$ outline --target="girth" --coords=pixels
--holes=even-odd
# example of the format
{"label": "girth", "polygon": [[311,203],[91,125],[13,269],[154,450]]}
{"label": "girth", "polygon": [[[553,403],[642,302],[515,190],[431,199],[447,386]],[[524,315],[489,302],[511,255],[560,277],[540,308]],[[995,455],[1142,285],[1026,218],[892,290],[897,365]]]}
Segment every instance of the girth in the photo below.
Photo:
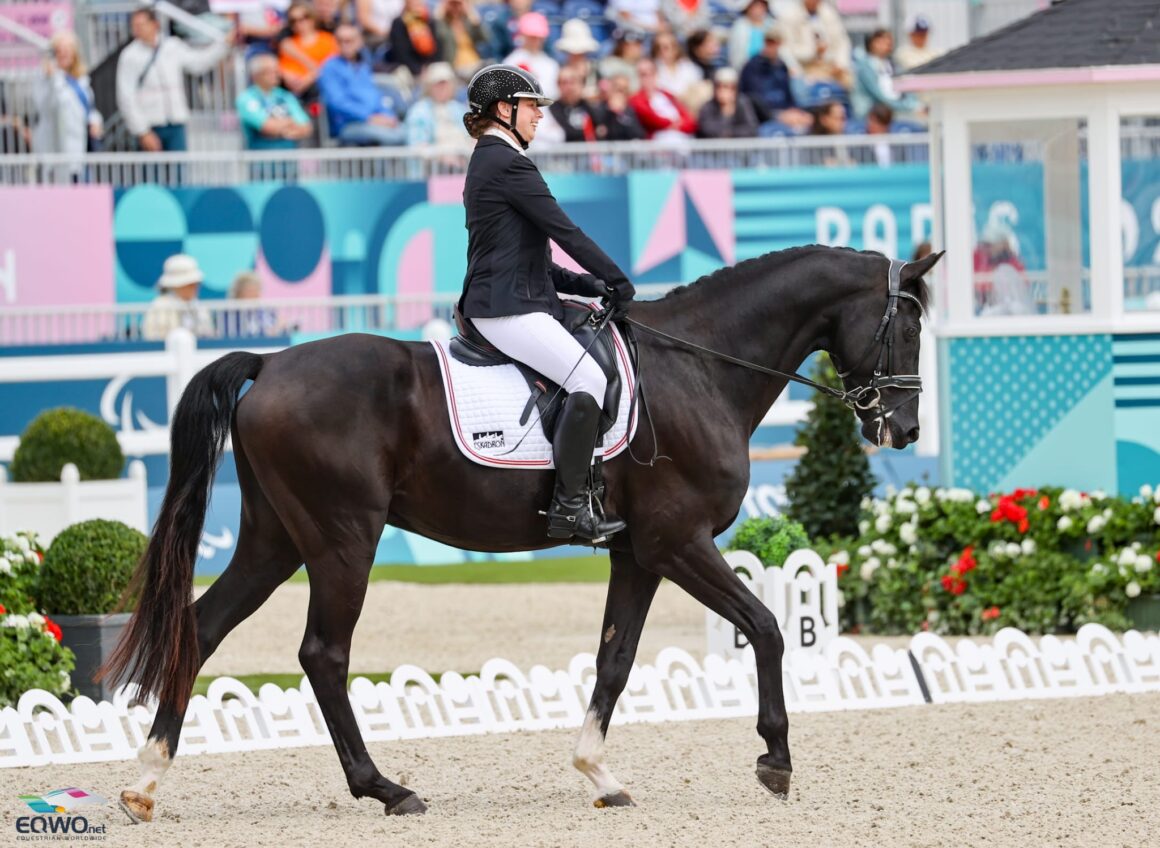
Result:
{"label": "girth", "polygon": [[[553,440],[556,420],[567,394],[559,386],[528,366],[505,355],[483,337],[468,318],[464,317],[456,305],[454,318],[459,334],[449,342],[449,351],[452,357],[466,365],[477,366],[515,365],[528,385],[530,394],[520,419],[520,424],[525,425],[529,419],[533,409],[538,409],[540,422],[549,441]],[[601,439],[616,421],[622,388],[615,347],[611,332],[597,334],[597,330],[588,319],[594,313],[587,305],[574,301],[563,301],[564,313],[563,325],[597,363],[605,374],[607,381],[599,432]]]}

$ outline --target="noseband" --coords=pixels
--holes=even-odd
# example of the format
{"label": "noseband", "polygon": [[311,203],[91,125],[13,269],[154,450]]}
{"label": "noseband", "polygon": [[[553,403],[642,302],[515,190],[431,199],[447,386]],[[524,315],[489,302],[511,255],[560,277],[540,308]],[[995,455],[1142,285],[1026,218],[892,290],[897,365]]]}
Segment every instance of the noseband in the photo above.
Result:
{"label": "noseband", "polygon": [[[888,298],[885,312],[874,336],[861,358],[857,360],[854,367],[838,373],[844,384],[845,379],[872,354],[877,344],[878,356],[872,378],[868,384],[850,389],[838,389],[823,385],[794,373],[788,373],[769,368],[710,349],[643,324],[631,317],[624,318],[625,322],[646,332],[703,354],[761,373],[784,378],[810,387],[841,400],[852,410],[873,413],[870,420],[877,421],[880,443],[885,422],[899,408],[921,393],[922,383],[919,375],[893,374],[894,324],[898,311],[899,299],[905,297],[916,303],[921,311],[921,302],[917,297],[901,290],[901,271],[906,262],[891,258],[888,274]],[[902,400],[888,407],[883,407],[881,393],[882,389],[899,389],[907,392]]]}
{"label": "noseband", "polygon": [[[864,353],[851,368],[837,373],[844,383],[847,377],[871,355],[877,344],[878,356],[870,383],[844,391],[842,399],[850,409],[874,413],[870,419],[878,422],[880,442],[884,424],[896,410],[920,394],[922,390],[921,376],[914,374],[893,374],[893,359],[895,335],[894,322],[898,312],[899,298],[904,297],[913,301],[921,308],[920,300],[910,293],[901,291],[900,273],[906,263],[897,259],[891,259],[888,275],[888,300],[886,309],[876,332]],[[889,407],[882,406],[881,390],[888,388],[900,389],[906,393],[901,400]]]}

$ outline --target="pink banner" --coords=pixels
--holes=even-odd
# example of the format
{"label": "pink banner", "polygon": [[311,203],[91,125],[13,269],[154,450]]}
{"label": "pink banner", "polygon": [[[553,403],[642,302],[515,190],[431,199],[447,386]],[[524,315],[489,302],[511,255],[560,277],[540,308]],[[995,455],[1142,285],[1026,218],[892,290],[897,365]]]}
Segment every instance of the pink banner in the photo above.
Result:
{"label": "pink banner", "polygon": [[114,245],[112,219],[113,200],[111,188],[106,186],[56,187],[0,187],[0,306],[53,306],[114,303]]}
{"label": "pink banner", "polygon": [[[0,15],[48,40],[55,32],[74,29],[73,4],[54,2],[28,2],[16,4],[0,4]],[[32,45],[18,38],[4,29],[0,29],[0,65],[7,68],[36,66],[44,55]]]}

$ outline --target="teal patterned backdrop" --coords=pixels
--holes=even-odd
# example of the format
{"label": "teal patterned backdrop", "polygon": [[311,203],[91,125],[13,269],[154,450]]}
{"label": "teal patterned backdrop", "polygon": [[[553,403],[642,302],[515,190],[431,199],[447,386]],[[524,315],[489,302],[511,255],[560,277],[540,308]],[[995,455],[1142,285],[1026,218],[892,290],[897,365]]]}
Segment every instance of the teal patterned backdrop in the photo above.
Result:
{"label": "teal patterned backdrop", "polygon": [[1142,484],[1160,481],[1160,334],[1128,335],[1098,335],[955,338],[941,341],[942,370],[942,476],[947,483],[987,492],[1051,484],[1134,495]]}

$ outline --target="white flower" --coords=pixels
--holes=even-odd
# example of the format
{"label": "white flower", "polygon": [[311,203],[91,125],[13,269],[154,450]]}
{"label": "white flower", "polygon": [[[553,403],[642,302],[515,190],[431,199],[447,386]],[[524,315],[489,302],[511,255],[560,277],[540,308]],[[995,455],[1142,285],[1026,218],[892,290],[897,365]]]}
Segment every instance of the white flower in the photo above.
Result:
{"label": "white flower", "polygon": [[891,484],[888,484],[885,488],[885,492],[888,500],[893,498],[898,494],[898,490]]}
{"label": "white flower", "polygon": [[1139,555],[1136,559],[1134,565],[1136,572],[1140,574],[1144,574],[1152,570],[1154,564],[1152,558],[1146,555]]}
{"label": "white flower", "polygon": [[1143,499],[1148,500],[1152,499],[1153,493],[1153,487],[1147,484],[1143,484],[1139,490],[1139,494]]}
{"label": "white flower", "polygon": [[1160,485],[1154,490],[1153,497],[1153,501],[1160,504]]}
{"label": "white flower", "polygon": [[1141,593],[1141,586],[1136,582],[1132,580],[1125,588],[1125,594],[1130,598],[1137,598]]}
{"label": "white flower", "polygon": [[1061,516],[1057,523],[1057,529],[1060,531],[1065,531],[1071,528],[1073,524],[1073,522],[1071,518],[1067,516]]}
{"label": "white flower", "polygon": [[1081,508],[1084,503],[1085,497],[1075,489],[1066,489],[1060,495],[1058,501],[1061,508],[1065,512]]}
{"label": "white flower", "polygon": [[1100,532],[1107,523],[1107,519],[1101,515],[1095,515],[1087,523],[1086,529],[1089,534],[1095,534]]}
{"label": "white flower", "polygon": [[929,488],[925,487],[920,487],[915,490],[914,497],[915,501],[920,505],[924,505],[930,502],[931,498],[931,492]]}
{"label": "white flower", "polygon": [[895,510],[897,514],[908,515],[914,514],[917,510],[917,506],[913,501],[900,498],[895,504]]}
{"label": "white flower", "polygon": [[1104,510],[1102,514],[1105,519],[1110,520],[1114,514],[1113,509],[1109,507]]}
{"label": "white flower", "polygon": [[869,532],[870,526],[870,522],[867,520],[861,520],[858,525],[860,535],[865,535]]}
{"label": "white flower", "polygon": [[887,567],[893,569],[898,567],[899,563],[895,558],[891,557],[886,563]]}
{"label": "white flower", "polygon": [[1090,573],[1097,576],[1102,575],[1107,573],[1107,568],[1104,564],[1100,562],[1096,562],[1090,569]]}
{"label": "white flower", "polygon": [[12,567],[10,561],[4,557],[0,557],[0,574],[4,574],[8,575],[12,573]]}
{"label": "white flower", "polygon": [[1036,550],[1036,542],[1032,539],[1024,539],[1021,543],[1021,547],[1022,553],[1026,556],[1034,554]]}
{"label": "white flower", "polygon": [[24,535],[19,535],[14,538],[14,542],[17,548],[23,553],[28,553],[31,549],[31,545],[28,539]]}
{"label": "white flower", "polygon": [[10,614],[3,619],[3,626],[19,629],[27,629],[30,625],[28,618],[24,615]]}
{"label": "white flower", "polygon": [[1130,548],[1125,548],[1120,553],[1117,559],[1118,564],[1123,565],[1134,565],[1136,557],[1135,551]]}
{"label": "white flower", "polygon": [[880,561],[875,557],[871,557],[863,563],[860,569],[860,575],[863,580],[867,582],[871,581],[875,572],[881,565]]}
{"label": "white flower", "polygon": [[976,512],[981,515],[990,512],[992,509],[992,504],[987,500],[981,499],[975,504]]}
{"label": "white flower", "polygon": [[971,490],[963,488],[949,488],[936,491],[935,497],[941,500],[945,500],[962,503],[968,503],[975,500],[975,495]]}
{"label": "white flower", "polygon": [[845,565],[849,564],[849,553],[845,549],[832,553],[828,559],[830,563]]}
{"label": "white flower", "polygon": [[996,541],[989,544],[988,553],[994,558],[1001,559],[1006,557],[1007,553],[1006,544],[1000,541]]}
{"label": "white flower", "polygon": [[867,511],[872,507],[873,501],[867,496],[862,498],[860,502],[860,507],[863,511]]}
{"label": "white flower", "polygon": [[1157,506],[1154,512],[1154,523],[1160,525],[1160,506]]}
{"label": "white flower", "polygon": [[845,594],[839,590],[837,594],[837,606],[842,609],[846,604]]}
{"label": "white flower", "polygon": [[1006,555],[1011,558],[1017,558],[1022,552],[1021,546],[1017,543],[1012,542],[1006,544]]}
{"label": "white flower", "polygon": [[896,547],[890,543],[880,539],[876,539],[871,543],[871,547],[875,553],[885,556],[889,556],[897,553]]}
{"label": "white flower", "polygon": [[903,498],[911,498],[913,495],[913,490],[910,486],[906,486],[899,492],[899,496]]}
{"label": "white flower", "polygon": [[932,624],[938,622],[940,617],[937,610],[930,610],[927,615],[927,620]]}
{"label": "white flower", "polygon": [[859,547],[858,552],[857,550],[858,555],[864,559],[871,556],[873,552],[869,545],[864,545]]}
{"label": "white flower", "polygon": [[1101,501],[1106,499],[1107,495],[1103,490],[1098,489],[1091,492],[1090,496],[1091,500],[1096,501]]}
{"label": "white flower", "polygon": [[875,528],[880,533],[886,533],[890,528],[892,523],[891,518],[888,514],[886,515],[879,515],[875,521]]}
{"label": "white flower", "polygon": [[912,523],[907,522],[901,525],[899,529],[899,534],[902,542],[907,545],[914,545],[917,540],[917,533],[916,529]]}
{"label": "white flower", "polygon": [[67,690],[71,683],[70,674],[63,670],[59,672],[60,678],[60,687],[61,691]]}
{"label": "white flower", "polygon": [[27,563],[35,565],[39,563],[39,559],[38,555],[34,552],[30,552],[25,555],[25,559]]}
{"label": "white flower", "polygon": [[29,613],[27,617],[31,625],[39,628],[44,626],[45,622],[45,617],[35,611],[30,613]]}

